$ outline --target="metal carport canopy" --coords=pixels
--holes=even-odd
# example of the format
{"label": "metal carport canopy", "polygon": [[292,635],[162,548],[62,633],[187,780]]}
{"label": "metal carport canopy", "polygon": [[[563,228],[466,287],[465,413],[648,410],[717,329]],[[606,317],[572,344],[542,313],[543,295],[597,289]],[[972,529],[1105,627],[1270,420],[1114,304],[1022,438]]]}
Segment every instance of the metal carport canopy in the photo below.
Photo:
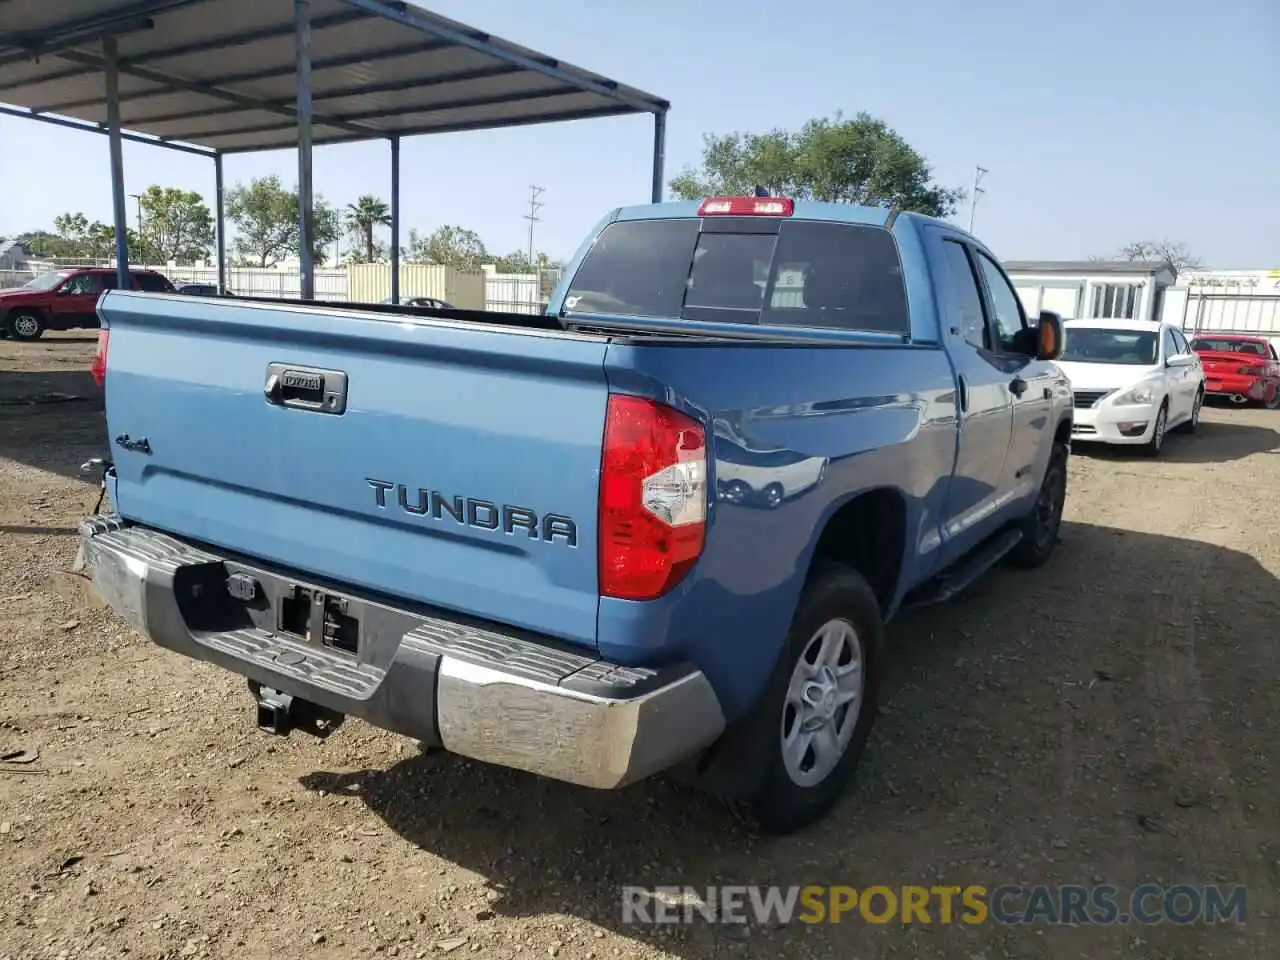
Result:
{"label": "metal carport canopy", "polygon": [[[219,278],[224,286],[225,269],[221,161],[225,154],[298,147],[302,237],[311,237],[311,145],[387,139],[391,146],[393,287],[398,287],[399,205],[399,140],[407,136],[644,113],[654,115],[653,201],[661,200],[667,101],[413,6],[381,0],[0,0],[0,102],[0,113],[110,134],[118,257],[123,283],[126,266],[124,187],[119,157],[122,138],[208,156],[216,163]],[[304,298],[313,296],[314,280],[309,243],[301,243]]]}

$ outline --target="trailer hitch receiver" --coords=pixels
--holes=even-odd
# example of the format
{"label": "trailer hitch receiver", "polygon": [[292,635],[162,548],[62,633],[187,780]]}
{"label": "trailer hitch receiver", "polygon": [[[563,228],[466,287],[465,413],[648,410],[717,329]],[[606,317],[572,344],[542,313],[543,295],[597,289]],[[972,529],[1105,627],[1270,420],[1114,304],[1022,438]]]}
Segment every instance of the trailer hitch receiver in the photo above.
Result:
{"label": "trailer hitch receiver", "polygon": [[287,736],[295,729],[322,739],[326,738],[340,727],[345,718],[343,714],[284,692],[250,681],[249,686],[256,703],[258,728],[274,735]]}

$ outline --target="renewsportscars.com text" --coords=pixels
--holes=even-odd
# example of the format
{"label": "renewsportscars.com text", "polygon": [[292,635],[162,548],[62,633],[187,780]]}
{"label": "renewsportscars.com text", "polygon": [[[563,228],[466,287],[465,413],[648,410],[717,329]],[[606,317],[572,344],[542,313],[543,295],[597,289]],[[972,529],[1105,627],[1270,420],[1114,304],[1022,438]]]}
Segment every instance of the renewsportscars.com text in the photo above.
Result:
{"label": "renewsportscars.com text", "polygon": [[923,924],[1071,925],[1241,923],[1245,920],[1246,892],[1244,886],[1145,884],[1126,892],[1113,885],[959,886],[790,886],[717,886],[702,888],[671,886],[622,888],[622,922],[654,925],[690,923],[700,920],[714,923],[817,924],[845,922]]}

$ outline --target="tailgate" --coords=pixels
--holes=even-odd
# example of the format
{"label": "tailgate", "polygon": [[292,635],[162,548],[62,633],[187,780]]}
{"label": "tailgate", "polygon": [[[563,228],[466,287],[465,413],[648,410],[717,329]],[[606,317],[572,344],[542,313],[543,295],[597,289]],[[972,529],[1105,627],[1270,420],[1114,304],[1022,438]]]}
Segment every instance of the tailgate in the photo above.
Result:
{"label": "tailgate", "polygon": [[607,394],[603,338],[416,318],[391,318],[299,305],[235,304],[111,292],[98,307],[110,331],[105,402],[117,476],[116,510],[127,519],[309,574],[594,645],[597,607],[596,523],[598,482]]}

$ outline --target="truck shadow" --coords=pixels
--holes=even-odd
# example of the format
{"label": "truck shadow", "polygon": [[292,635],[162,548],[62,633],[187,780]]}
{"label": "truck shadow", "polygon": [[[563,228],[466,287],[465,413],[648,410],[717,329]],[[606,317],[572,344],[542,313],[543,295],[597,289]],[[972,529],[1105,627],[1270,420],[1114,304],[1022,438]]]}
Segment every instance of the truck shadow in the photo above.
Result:
{"label": "truck shadow", "polygon": [[[1273,641],[1278,602],[1276,577],[1247,554],[1201,542],[1068,522],[1057,557],[1041,572],[998,571],[962,600],[905,615],[891,626],[883,711],[850,793],[829,818],[797,836],[762,840],[737,827],[717,803],[662,779],[614,792],[594,792],[448,756],[414,756],[388,769],[303,776],[304,787],[357,798],[409,843],[483,877],[493,913],[508,917],[573,916],[684,958],[741,955],[768,957],[849,956],[1006,956],[1051,956],[1114,948],[1119,931],[1099,927],[1049,930],[1039,939],[1010,927],[872,925],[858,920],[817,930],[800,923],[737,927],[699,922],[662,927],[623,922],[621,887],[826,884],[873,885],[1027,882],[1136,884],[1152,876],[1182,876],[1195,863],[1197,882],[1227,876],[1273,888],[1280,882],[1280,766],[1265,761],[1280,735],[1280,646]],[[1153,949],[1195,955],[1216,946],[1241,957],[1238,930],[1166,925],[1141,931]],[[1263,874],[1242,872],[1247,842],[1236,830],[1264,839]],[[1156,817],[1169,831],[1144,829]],[[1213,812],[1227,804],[1235,821]]]}
{"label": "truck shadow", "polygon": [[97,483],[97,477],[81,474],[80,467],[89,458],[102,456],[107,449],[103,394],[87,371],[78,369],[46,371],[0,371],[0,457],[88,483]]}

